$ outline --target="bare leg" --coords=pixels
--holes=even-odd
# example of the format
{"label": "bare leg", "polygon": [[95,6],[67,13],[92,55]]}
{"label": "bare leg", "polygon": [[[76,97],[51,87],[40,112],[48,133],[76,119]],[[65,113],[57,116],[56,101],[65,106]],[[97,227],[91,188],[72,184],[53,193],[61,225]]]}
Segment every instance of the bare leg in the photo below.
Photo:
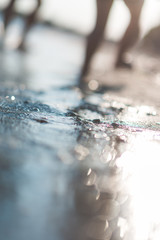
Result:
{"label": "bare leg", "polygon": [[10,2],[4,11],[4,25],[5,31],[11,19],[13,14],[13,10],[14,4],[16,0],[11,0]]}
{"label": "bare leg", "polygon": [[131,19],[128,27],[120,43],[118,54],[116,62],[116,67],[130,67],[132,66],[124,62],[124,56],[128,49],[132,47],[136,42],[139,36],[139,21],[141,12],[143,5],[144,0],[135,0],[137,1],[131,0],[124,0],[124,1],[127,6],[129,10],[131,15]]}
{"label": "bare leg", "polygon": [[87,40],[87,44],[86,53],[85,59],[81,74],[82,74],[83,77],[87,72],[91,59],[100,43],[103,37],[105,27],[108,17],[113,1],[114,0],[96,0],[97,10],[97,16],[96,23],[95,27],[93,31],[89,36]]}
{"label": "bare leg", "polygon": [[35,21],[36,15],[41,5],[41,0],[37,0],[37,5],[33,12],[27,17],[25,27],[23,32],[21,41],[18,48],[21,50],[24,50],[25,49],[24,44],[26,36],[28,32],[32,26]]}

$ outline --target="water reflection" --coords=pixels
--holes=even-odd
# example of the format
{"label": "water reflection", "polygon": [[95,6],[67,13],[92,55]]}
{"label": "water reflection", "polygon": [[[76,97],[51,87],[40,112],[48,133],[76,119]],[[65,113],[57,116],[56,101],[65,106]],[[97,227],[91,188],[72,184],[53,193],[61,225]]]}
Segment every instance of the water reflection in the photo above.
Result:
{"label": "water reflection", "polygon": [[[67,45],[66,56],[71,57],[69,62],[65,56],[63,72],[61,64],[54,76],[51,71],[53,63],[45,62],[49,52],[38,55],[39,62],[35,62],[38,48],[31,55],[23,57],[24,63],[19,55],[16,60],[21,68],[15,71],[14,64],[7,71],[7,63],[5,67],[4,83],[2,74],[0,80],[3,84],[0,91],[0,203],[0,234],[4,240],[23,240],[27,239],[36,240],[51,240],[55,239],[80,240],[141,240],[158,239],[160,223],[159,208],[159,191],[158,187],[159,179],[159,122],[153,123],[145,120],[159,117],[158,109],[142,106],[132,106],[127,99],[113,99],[106,93],[93,93],[87,96],[82,93],[74,87],[70,87],[72,78],[67,64],[76,67],[77,63],[70,53],[71,46],[74,41]],[[49,79],[59,79],[54,82],[46,81],[42,92],[41,90],[45,83],[38,78],[41,74]],[[59,37],[64,34],[57,33],[56,37],[59,47]],[[39,63],[45,63],[43,66],[39,70]],[[96,88],[95,82],[92,82],[92,88]],[[145,121],[139,123],[139,118]],[[18,85],[23,86],[20,91]]]}
{"label": "water reflection", "polygon": [[[78,139],[80,145],[78,153],[82,153],[84,159],[83,151],[88,152],[84,161],[80,162],[82,172],[75,198],[76,208],[79,214],[85,219],[82,225],[83,239],[109,239],[116,240],[123,239],[127,240],[132,239],[142,239],[146,240],[151,239],[156,239],[160,218],[158,209],[159,207],[158,175],[160,166],[158,161],[159,155],[159,143],[153,140],[154,132],[146,132],[138,133],[131,129],[132,135],[125,129],[121,130],[116,128],[112,129],[112,125],[104,127],[103,123],[92,120],[93,124],[91,122],[87,124],[83,125],[83,130]],[[83,107],[78,110],[82,117],[86,119],[86,114],[81,113],[86,109]],[[97,130],[97,123],[99,128],[98,134],[102,136],[97,138],[95,133]],[[143,106],[135,115],[143,112]],[[125,113],[125,106],[121,114]],[[120,103],[116,106],[119,108]]]}
{"label": "water reflection", "polygon": [[[0,219],[2,223],[6,217],[7,225],[11,225],[11,230],[7,234],[3,223],[0,229],[2,236],[8,239],[31,239],[44,239],[51,240],[55,235],[57,239],[98,239],[120,240],[155,239],[159,233],[159,192],[158,188],[159,176],[159,147],[158,132],[144,128],[137,132],[131,123],[129,129],[123,125],[121,129],[117,123],[119,117],[125,116],[128,106],[120,102],[104,100],[104,96],[94,94],[83,99],[77,98],[77,106],[65,112],[37,101],[33,101],[32,97],[43,99],[45,95],[28,91],[9,90],[3,89],[0,93],[1,128],[0,151],[1,186],[1,205],[3,209]],[[132,111],[133,117],[145,112],[142,106],[138,111]],[[76,89],[68,90],[71,102]],[[48,118],[46,124],[40,120],[44,117]],[[63,94],[65,90],[57,90],[59,94]],[[26,93],[29,97],[24,97]],[[14,230],[14,226],[19,230]]]}
{"label": "water reflection", "polygon": [[[145,142],[138,138],[135,142],[134,147],[134,152],[129,153],[125,153],[117,162],[123,167],[125,174],[129,174],[128,187],[129,191],[132,197],[133,218],[132,219],[133,223],[135,226],[135,239],[146,239],[153,231],[152,227],[160,223],[159,208],[159,193],[158,189],[159,175],[159,167],[160,169],[159,160],[159,145],[155,142],[156,143]],[[143,226],[141,224],[143,221]]]}

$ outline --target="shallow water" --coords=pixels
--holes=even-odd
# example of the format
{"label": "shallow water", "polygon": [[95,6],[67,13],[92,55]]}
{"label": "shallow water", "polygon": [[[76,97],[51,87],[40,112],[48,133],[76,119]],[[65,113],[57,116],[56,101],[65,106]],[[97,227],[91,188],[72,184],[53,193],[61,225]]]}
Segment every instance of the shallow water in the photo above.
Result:
{"label": "shallow water", "polygon": [[[160,150],[160,124],[157,120],[159,116],[158,110],[147,106],[133,106],[123,99],[115,100],[106,93],[92,93],[85,95],[75,86],[76,79],[82,60],[83,39],[58,31],[53,31],[47,28],[37,27],[30,35],[29,41],[30,47],[28,53],[22,55],[16,52],[4,50],[1,56],[2,63],[1,67],[0,112],[0,233],[1,239],[12,240],[23,240],[27,239],[34,240],[73,239],[100,240],[141,240],[158,239],[160,226],[159,204],[160,196],[158,187],[160,166],[159,162]],[[40,39],[42,32],[44,37]]]}

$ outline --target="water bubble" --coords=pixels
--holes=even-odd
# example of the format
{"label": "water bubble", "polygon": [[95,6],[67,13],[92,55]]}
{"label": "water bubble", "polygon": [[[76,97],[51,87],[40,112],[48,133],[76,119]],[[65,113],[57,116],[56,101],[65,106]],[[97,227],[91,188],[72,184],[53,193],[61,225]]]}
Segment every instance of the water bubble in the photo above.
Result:
{"label": "water bubble", "polygon": [[87,175],[87,177],[85,181],[86,186],[90,186],[95,184],[96,182],[97,176],[95,172],[91,169],[89,169]]}
{"label": "water bubble", "polygon": [[15,100],[15,96],[11,96],[11,100],[14,101]]}
{"label": "water bubble", "polygon": [[98,89],[99,85],[100,84],[96,81],[98,80],[91,80],[90,82],[89,80],[88,86],[90,90],[94,91]]}

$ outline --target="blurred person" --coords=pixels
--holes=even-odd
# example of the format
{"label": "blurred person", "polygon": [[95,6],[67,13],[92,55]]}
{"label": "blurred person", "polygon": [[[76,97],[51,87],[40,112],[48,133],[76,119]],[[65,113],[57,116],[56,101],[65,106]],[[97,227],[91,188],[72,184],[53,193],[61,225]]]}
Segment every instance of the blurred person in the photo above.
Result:
{"label": "blurred person", "polygon": [[[34,10],[27,16],[25,18],[25,26],[23,30],[22,37],[20,43],[18,47],[18,49],[23,50],[25,50],[25,42],[26,36],[28,32],[34,23],[36,18],[37,13],[41,5],[41,0],[36,0],[36,6]],[[16,1],[17,0],[11,0],[3,11],[4,19],[4,30],[6,31],[7,28],[10,22],[11,21],[14,14],[14,8]]]}
{"label": "blurred person", "polygon": [[[115,64],[115,67],[120,67],[131,68],[132,64],[128,62],[126,62],[125,57],[126,52],[135,44],[139,36],[139,22],[141,11],[143,6],[144,0],[123,0],[129,10],[131,18],[130,17],[130,22],[126,31],[119,44],[119,47],[117,56]],[[103,37],[105,28],[111,8],[114,1],[115,0],[96,0],[97,15],[96,20],[95,28],[89,36],[87,40],[86,54],[84,63],[81,74],[82,78],[86,75],[89,67],[90,62],[100,43]]]}

